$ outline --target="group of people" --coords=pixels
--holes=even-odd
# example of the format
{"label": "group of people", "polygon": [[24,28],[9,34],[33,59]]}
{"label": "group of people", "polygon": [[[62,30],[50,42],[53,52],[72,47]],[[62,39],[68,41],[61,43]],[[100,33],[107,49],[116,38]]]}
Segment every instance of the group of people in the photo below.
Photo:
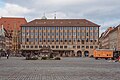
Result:
{"label": "group of people", "polygon": [[6,56],[8,60],[10,55],[10,50],[9,49],[5,52],[1,51],[0,54],[0,59],[4,53],[4,56]]}

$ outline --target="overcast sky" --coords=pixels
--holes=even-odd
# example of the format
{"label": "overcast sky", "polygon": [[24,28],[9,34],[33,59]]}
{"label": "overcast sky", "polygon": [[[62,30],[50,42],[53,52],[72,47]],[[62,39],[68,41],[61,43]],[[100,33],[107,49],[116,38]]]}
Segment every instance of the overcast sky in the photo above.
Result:
{"label": "overcast sky", "polygon": [[63,19],[64,18],[71,19],[69,18],[76,19],[74,18],[81,19],[87,19],[96,23],[99,25],[101,25],[100,32],[104,31],[106,29],[111,26],[113,27],[119,25],[120,23],[120,0],[0,0],[0,16],[11,16],[20,17],[24,17],[29,21],[30,21],[36,18],[41,18],[45,14],[48,19],[54,18],[54,15],[56,12],[57,18]]}

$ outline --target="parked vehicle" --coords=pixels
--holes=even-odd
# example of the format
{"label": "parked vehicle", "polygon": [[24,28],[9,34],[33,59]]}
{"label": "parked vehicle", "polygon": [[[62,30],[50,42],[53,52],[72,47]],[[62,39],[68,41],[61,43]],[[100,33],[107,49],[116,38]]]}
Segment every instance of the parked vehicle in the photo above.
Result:
{"label": "parked vehicle", "polygon": [[120,55],[120,53],[117,51],[116,51],[109,49],[98,49],[94,50],[94,57],[95,59],[102,58],[107,59],[105,60],[110,59],[117,59]]}

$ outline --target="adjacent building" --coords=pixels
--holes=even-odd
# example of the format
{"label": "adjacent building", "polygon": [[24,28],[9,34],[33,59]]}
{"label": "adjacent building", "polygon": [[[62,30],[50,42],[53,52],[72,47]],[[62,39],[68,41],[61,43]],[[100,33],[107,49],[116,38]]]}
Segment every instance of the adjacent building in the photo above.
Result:
{"label": "adjacent building", "polygon": [[120,46],[120,40],[119,42],[120,38],[120,25],[116,27],[111,31],[110,31],[109,35],[110,43],[110,49],[114,49],[118,51],[120,51],[119,44]]}
{"label": "adjacent building", "polygon": [[3,24],[1,28],[0,26],[0,51],[6,51],[6,50],[10,48],[8,47],[11,47],[9,40],[9,35],[3,26]]}
{"label": "adjacent building", "polygon": [[101,34],[100,39],[99,38],[100,44],[99,43],[100,46],[99,47],[103,49],[109,49],[110,43],[109,39],[110,41],[109,37],[109,33],[113,28],[114,27],[109,27],[106,31]]}
{"label": "adjacent building", "polygon": [[5,42],[12,44],[8,47],[12,52],[13,53],[17,53],[18,50],[19,52],[19,39],[20,29],[20,25],[28,23],[27,22],[25,18],[8,17],[1,17],[0,20],[0,25],[3,25],[9,36],[6,40],[8,40]]}
{"label": "adjacent building", "polygon": [[119,51],[120,51],[120,25],[116,26],[118,27],[110,27],[109,29],[102,33],[102,34],[100,38],[101,48],[104,49],[113,49]]}
{"label": "adjacent building", "polygon": [[83,56],[87,57],[93,55],[93,50],[97,48],[99,48],[99,28],[100,26],[88,20],[84,19],[48,19],[44,18],[46,19],[36,19],[32,21],[27,23],[27,24],[21,26],[21,51],[24,53],[39,53],[39,50],[44,47],[48,47],[52,49],[53,51],[53,52],[57,53],[61,56],[76,56],[80,57]]}
{"label": "adjacent building", "polygon": [[4,51],[3,50],[5,51],[5,46],[6,48],[5,43],[5,31],[3,27],[3,25],[0,29],[0,50]]}

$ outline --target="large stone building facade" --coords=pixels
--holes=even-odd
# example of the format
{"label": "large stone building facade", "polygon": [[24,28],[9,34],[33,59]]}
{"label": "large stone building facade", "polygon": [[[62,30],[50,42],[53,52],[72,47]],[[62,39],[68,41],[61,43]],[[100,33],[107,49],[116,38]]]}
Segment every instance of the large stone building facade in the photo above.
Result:
{"label": "large stone building facade", "polygon": [[111,27],[102,34],[100,38],[101,48],[104,49],[113,49],[119,51],[120,51],[120,25],[116,26],[118,27],[112,27],[114,28]]}
{"label": "large stone building facade", "polygon": [[61,56],[76,56],[80,57],[83,56],[87,57],[93,55],[93,50],[97,48],[99,48],[99,28],[100,26],[92,22],[85,19],[36,19],[26,24],[21,26],[21,49],[22,53],[39,53],[39,50],[44,47],[50,47],[53,51],[54,52],[58,53]]}

